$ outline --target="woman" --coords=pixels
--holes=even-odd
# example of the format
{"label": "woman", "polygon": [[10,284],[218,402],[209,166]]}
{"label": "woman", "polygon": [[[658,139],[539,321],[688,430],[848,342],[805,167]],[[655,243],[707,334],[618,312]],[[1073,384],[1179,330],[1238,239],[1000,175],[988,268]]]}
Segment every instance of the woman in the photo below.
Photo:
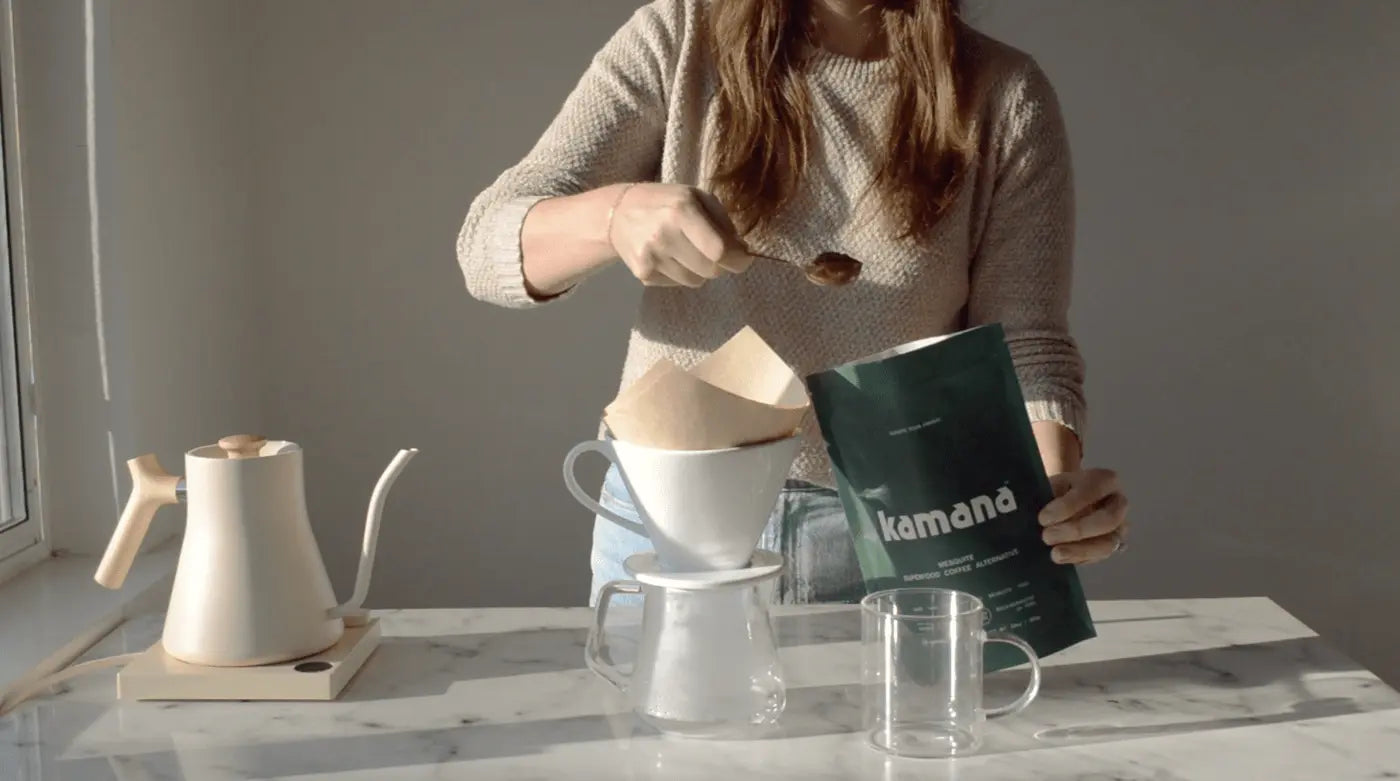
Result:
{"label": "woman", "polygon": [[[598,53],[554,120],[525,159],[502,174],[471,206],[456,246],[469,291],[481,300],[519,309],[544,305],[572,294],[584,279],[620,260],[645,288],[620,381],[624,387],[662,358],[690,367],[748,324],[803,375],[912,340],[997,320],[1004,326],[1043,461],[1058,497],[1041,512],[1044,537],[1058,562],[1088,563],[1121,549],[1127,503],[1112,471],[1081,468],[1082,362],[1067,325],[1071,271],[1073,203],[1069,150],[1054,90],[1031,57],[964,26],[953,0],[654,0],[637,11]],[[818,427],[808,420],[801,449],[762,544],[786,554],[789,566],[777,593],[784,602],[849,601],[862,595],[860,574]],[[799,260],[831,249],[864,261],[861,279],[842,289],[814,286],[782,263],[751,263],[750,251]],[[622,575],[625,556],[650,547],[646,539],[607,520],[595,521],[592,563],[595,585]],[[605,481],[601,501],[629,518],[636,513],[614,470]]]}

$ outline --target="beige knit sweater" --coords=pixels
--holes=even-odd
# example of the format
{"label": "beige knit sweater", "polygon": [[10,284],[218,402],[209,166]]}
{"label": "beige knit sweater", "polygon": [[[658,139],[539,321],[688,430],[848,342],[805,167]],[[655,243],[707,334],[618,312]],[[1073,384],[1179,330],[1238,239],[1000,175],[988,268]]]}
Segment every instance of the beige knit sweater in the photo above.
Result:
{"label": "beige knit sweater", "polygon": [[[742,275],[728,275],[699,288],[644,288],[619,384],[624,388],[662,357],[688,368],[749,324],[803,376],[908,341],[992,321],[1002,322],[1032,420],[1053,420],[1081,432],[1084,425],[1083,364],[1068,327],[1074,213],[1069,150],[1055,92],[1030,56],[982,35],[976,42],[980,74],[975,85],[980,158],[958,200],[929,241],[896,240],[874,197],[860,198],[874,175],[886,138],[887,62],[856,60],[825,52],[816,55],[807,74],[816,114],[816,142],[800,195],[767,231],[745,237],[756,251],[798,259],[831,249],[864,261],[861,279],[845,288],[819,288],[780,264],[757,263]],[[551,304],[533,299],[523,285],[520,233],[525,214],[537,201],[626,181],[658,181],[707,186],[714,74],[704,39],[706,0],[655,0],[639,9],[599,52],[535,147],[473,201],[458,238],[457,255],[469,292],[480,300],[517,309]],[[809,418],[791,477],[828,487],[835,484],[816,421]],[[586,284],[565,295],[586,295]]]}

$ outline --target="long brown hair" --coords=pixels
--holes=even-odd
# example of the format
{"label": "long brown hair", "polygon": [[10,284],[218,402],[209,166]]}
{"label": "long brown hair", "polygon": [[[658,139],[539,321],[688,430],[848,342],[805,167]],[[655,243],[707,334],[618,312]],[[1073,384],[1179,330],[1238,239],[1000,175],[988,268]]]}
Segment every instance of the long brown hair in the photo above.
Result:
{"label": "long brown hair", "polygon": [[[810,28],[810,0],[711,0],[710,37],[718,78],[713,180],[715,190],[744,232],[765,225],[776,211],[795,194],[810,153],[811,101],[801,72]],[[926,235],[954,202],[975,152],[968,97],[971,68],[957,0],[877,0],[892,62],[896,92],[888,120],[891,145],[873,183],[903,230],[901,238]]]}

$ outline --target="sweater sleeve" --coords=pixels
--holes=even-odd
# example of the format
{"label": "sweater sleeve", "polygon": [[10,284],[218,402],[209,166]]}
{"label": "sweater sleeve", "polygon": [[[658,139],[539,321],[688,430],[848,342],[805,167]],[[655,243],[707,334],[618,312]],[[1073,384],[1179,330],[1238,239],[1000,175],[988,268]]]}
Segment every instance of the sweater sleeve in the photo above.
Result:
{"label": "sweater sleeve", "polygon": [[1032,421],[1056,421],[1076,432],[1082,441],[1087,420],[1083,383],[1085,367],[1076,343],[1069,332],[1068,313],[1070,302],[1075,211],[1070,150],[1057,96],[1043,71],[1031,60],[1009,77],[1001,105],[1000,130],[994,136],[995,179],[982,237],[972,262],[968,316],[970,325],[1001,322]]}
{"label": "sweater sleeve", "polygon": [[665,87],[667,75],[674,70],[680,14],[676,0],[657,0],[638,9],[596,54],[548,127],[525,157],[504,172],[472,201],[457,238],[456,253],[470,295],[482,301],[511,308],[534,307],[569,295],[535,298],[525,287],[522,263],[521,232],[526,215],[535,204],[547,198],[575,194],[610,184],[655,178],[658,169],[666,123]]}

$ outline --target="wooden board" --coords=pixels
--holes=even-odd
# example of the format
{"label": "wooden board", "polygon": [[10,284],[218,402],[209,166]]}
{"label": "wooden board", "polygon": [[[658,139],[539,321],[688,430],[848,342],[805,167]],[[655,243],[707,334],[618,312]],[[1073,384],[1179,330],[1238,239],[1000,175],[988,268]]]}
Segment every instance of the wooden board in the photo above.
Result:
{"label": "wooden board", "polygon": [[372,620],[363,626],[347,627],[341,641],[326,652],[285,663],[247,667],[212,667],[188,664],[169,657],[158,643],[124,668],[117,674],[117,698],[123,700],[232,700],[255,701],[328,701],[336,698],[378,646],[381,634],[378,620]]}

